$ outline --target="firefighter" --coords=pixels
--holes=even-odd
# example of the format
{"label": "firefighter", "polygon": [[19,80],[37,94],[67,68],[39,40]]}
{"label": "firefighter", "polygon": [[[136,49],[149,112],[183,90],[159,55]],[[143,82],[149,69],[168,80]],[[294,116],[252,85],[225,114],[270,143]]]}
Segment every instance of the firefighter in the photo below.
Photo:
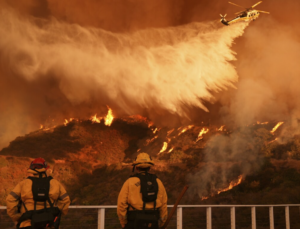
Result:
{"label": "firefighter", "polygon": [[67,214],[70,203],[70,199],[65,189],[60,182],[50,176],[47,176],[46,171],[49,167],[43,158],[37,158],[32,161],[28,170],[26,171],[30,174],[28,178],[18,183],[6,198],[7,208],[7,213],[15,223],[17,228],[30,229],[57,228],[59,227],[60,216]]}
{"label": "firefighter", "polygon": [[167,209],[167,196],[165,188],[162,182],[153,174],[149,173],[150,167],[154,165],[152,158],[146,153],[140,153],[136,158],[132,165],[133,165],[133,172],[136,168],[137,173],[125,181],[118,197],[117,212],[122,228],[129,229],[140,229],[145,228],[152,229],[156,229],[162,226],[166,222],[168,214]]}

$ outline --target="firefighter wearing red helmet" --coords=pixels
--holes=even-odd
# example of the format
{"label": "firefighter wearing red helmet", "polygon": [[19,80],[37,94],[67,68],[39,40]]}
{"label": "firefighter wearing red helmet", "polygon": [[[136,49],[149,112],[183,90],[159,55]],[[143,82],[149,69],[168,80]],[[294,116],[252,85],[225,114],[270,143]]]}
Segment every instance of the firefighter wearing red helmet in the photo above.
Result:
{"label": "firefighter wearing red helmet", "polygon": [[65,189],[60,182],[50,176],[47,176],[46,171],[49,167],[43,158],[37,158],[32,161],[28,170],[26,171],[30,174],[29,177],[18,183],[6,198],[7,208],[7,213],[17,225],[17,228],[30,229],[59,228],[60,216],[67,214],[70,203],[70,199]]}
{"label": "firefighter wearing red helmet", "polygon": [[133,165],[133,172],[136,167],[137,173],[131,176],[123,185],[118,197],[117,213],[122,227],[126,229],[139,229],[143,228],[152,229],[157,229],[163,225],[166,222],[168,214],[167,209],[167,196],[165,188],[161,180],[156,177],[156,175],[149,173],[149,169],[154,165],[154,162],[150,156],[146,153],[140,153],[136,158],[132,165]]}

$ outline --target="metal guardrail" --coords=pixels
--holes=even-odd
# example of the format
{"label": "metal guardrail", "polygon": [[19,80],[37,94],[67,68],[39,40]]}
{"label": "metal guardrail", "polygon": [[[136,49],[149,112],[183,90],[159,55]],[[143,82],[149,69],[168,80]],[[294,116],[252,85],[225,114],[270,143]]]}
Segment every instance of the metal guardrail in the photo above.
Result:
{"label": "metal guardrail", "polygon": [[[274,224],[274,207],[284,207],[285,211],[285,228],[290,229],[290,210],[289,212],[290,207],[299,207],[300,211],[300,204],[284,204],[280,205],[179,205],[177,209],[177,220],[176,218],[177,225],[176,229],[183,229],[183,208],[206,208],[206,229],[212,229],[212,214],[213,208],[230,208],[230,229],[236,229],[236,208],[251,208],[251,229],[256,229],[257,225],[256,215],[256,209],[258,208],[265,207],[269,208],[269,229],[275,229]],[[115,205],[99,205],[92,206],[76,205],[68,207],[71,209],[98,209],[98,214],[97,229],[105,229],[105,209],[115,209],[118,207]],[[0,206],[0,209],[4,210],[7,207],[3,206]],[[168,207],[173,207],[173,205],[168,205]]]}

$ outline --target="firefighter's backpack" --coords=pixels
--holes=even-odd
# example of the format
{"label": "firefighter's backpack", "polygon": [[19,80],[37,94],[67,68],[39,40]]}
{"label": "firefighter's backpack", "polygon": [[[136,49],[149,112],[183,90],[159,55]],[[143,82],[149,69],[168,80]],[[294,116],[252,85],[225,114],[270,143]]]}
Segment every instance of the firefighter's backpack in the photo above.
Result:
{"label": "firefighter's backpack", "polygon": [[[143,204],[143,210],[135,211],[133,211],[134,217],[134,228],[137,229],[158,229],[159,211],[156,207],[156,202],[158,191],[158,184],[156,179],[156,175],[152,174],[146,172],[145,174],[141,173],[140,173],[133,175],[133,177],[137,177],[140,179],[141,189]],[[154,202],[154,208],[150,210],[146,210],[145,207],[146,203],[150,203],[148,202]]]}
{"label": "firefighter's backpack", "polygon": [[[54,222],[56,217],[60,214],[60,211],[58,207],[54,207],[49,197],[50,181],[52,179],[54,179],[50,176],[42,177],[41,173],[40,175],[39,173],[39,177],[28,177],[28,179],[32,180],[32,190],[34,202],[34,210],[32,210],[28,211],[24,203],[24,207],[26,211],[22,216],[20,219],[19,223],[26,220],[31,219],[31,225],[32,229],[36,229],[50,227],[52,226]],[[39,210],[36,210],[36,206],[37,202],[43,202],[44,204],[44,208]],[[48,202],[51,208],[47,208],[46,203],[47,202]]]}

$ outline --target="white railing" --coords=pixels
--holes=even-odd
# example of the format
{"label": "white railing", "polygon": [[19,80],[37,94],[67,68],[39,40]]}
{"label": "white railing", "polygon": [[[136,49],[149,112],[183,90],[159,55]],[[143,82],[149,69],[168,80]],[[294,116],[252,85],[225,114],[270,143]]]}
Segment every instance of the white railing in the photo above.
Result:
{"label": "white railing", "polygon": [[[206,208],[206,229],[212,229],[212,214],[213,208],[230,208],[230,223],[231,221],[230,228],[232,229],[236,229],[236,208],[251,208],[251,229],[256,229],[257,224],[256,217],[256,209],[262,207],[269,207],[269,228],[274,229],[274,207],[285,207],[285,228],[290,229],[290,216],[289,207],[299,207],[300,211],[300,204],[284,204],[282,205],[179,205],[177,208],[176,220],[177,222],[177,229],[183,229],[183,208]],[[79,205],[77,206],[71,206],[68,208],[75,209],[98,209],[98,214],[97,229],[105,229],[105,209],[116,209],[117,205],[89,206],[85,206]],[[6,206],[0,206],[0,209],[6,209]],[[168,207],[173,207],[173,205],[168,205]]]}

